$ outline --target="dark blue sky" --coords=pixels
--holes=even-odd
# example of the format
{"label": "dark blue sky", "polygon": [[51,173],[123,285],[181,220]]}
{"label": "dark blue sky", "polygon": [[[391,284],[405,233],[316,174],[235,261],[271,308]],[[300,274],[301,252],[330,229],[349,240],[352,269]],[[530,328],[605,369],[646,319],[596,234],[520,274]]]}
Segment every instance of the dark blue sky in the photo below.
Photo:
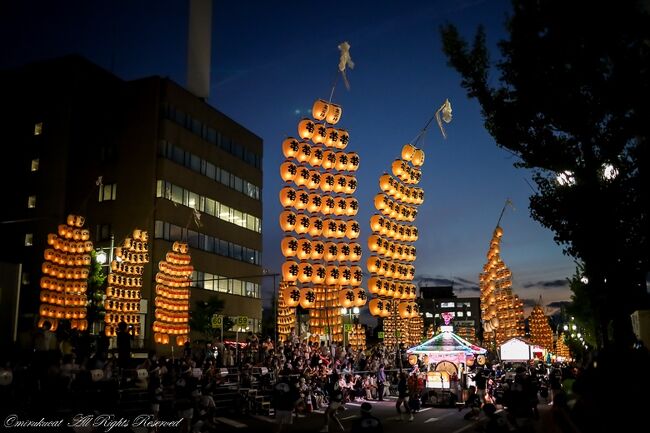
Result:
{"label": "dark blue sky", "polygon": [[[511,197],[516,211],[508,210],[503,219],[502,257],[514,274],[514,291],[529,301],[543,295],[545,304],[570,298],[565,279],[573,273],[575,265],[553,241],[553,234],[531,219],[528,209],[529,173],[513,167],[513,157],[497,147],[484,128],[478,104],[466,98],[458,74],[445,64],[438,28],[447,21],[456,24],[465,36],[471,37],[479,24],[485,25],[494,58],[496,41],[505,36],[503,23],[510,8],[509,1],[278,1],[215,1],[213,6],[212,75],[210,103],[264,139],[264,267],[276,272],[280,269],[278,212],[279,165],[283,158],[280,145],[285,136],[296,135],[296,125],[315,99],[328,97],[338,67],[338,43],[348,40],[356,67],[348,75],[352,88],[349,92],[339,83],[333,99],[344,107],[340,126],[351,132],[350,150],[361,154],[358,197],[364,208],[358,215],[365,244],[374,193],[378,192],[378,178],[447,97],[452,101],[454,120],[447,127],[448,139],[444,141],[434,123],[422,143],[427,156],[423,171],[424,204],[420,207],[417,275],[437,281],[454,279],[461,295],[474,296],[489,241],[505,199]],[[5,68],[71,53],[81,54],[126,80],[160,74],[185,85],[187,1],[102,1],[6,2],[0,11],[1,68]]]}

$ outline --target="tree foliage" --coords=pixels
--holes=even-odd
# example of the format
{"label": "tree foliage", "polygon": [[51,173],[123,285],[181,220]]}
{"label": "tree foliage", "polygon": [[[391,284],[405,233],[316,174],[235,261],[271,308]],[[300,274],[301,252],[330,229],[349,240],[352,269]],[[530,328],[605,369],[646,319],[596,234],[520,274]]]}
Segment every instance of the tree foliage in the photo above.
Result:
{"label": "tree foliage", "polygon": [[[195,302],[195,308],[190,311],[190,318],[189,322],[191,330],[199,333],[203,336],[205,340],[212,341],[216,337],[221,335],[221,328],[212,328],[212,319],[213,315],[218,314],[223,311],[224,305],[224,301],[216,296],[212,296],[206,301],[199,300]],[[223,317],[223,327],[224,331],[228,331],[233,327],[234,323],[229,317]]]}
{"label": "tree foliage", "polygon": [[[650,125],[650,18],[647,7],[635,2],[562,2],[551,0],[513,0],[513,12],[505,24],[510,38],[499,42],[500,58],[493,69],[486,44],[485,30],[479,27],[471,47],[452,24],[442,27],[443,49],[451,66],[459,72],[468,95],[480,103],[486,127],[498,145],[519,157],[516,166],[531,169],[538,189],[530,198],[530,210],[533,218],[554,232],[556,242],[564,247],[564,251],[584,264],[584,270],[589,279],[588,296],[593,306],[597,305],[601,329],[611,320],[629,319],[628,313],[647,302],[645,281],[650,262],[650,245],[648,239],[648,140]],[[609,165],[617,171],[616,177],[605,178],[603,171]],[[557,181],[557,175],[564,172],[570,182],[563,184]],[[493,87],[490,72],[498,72],[498,85]]]}
{"label": "tree foliage", "polygon": [[96,253],[93,249],[90,253],[91,257],[91,261],[87,283],[87,312],[88,322],[91,324],[96,321],[100,321],[104,319],[105,313],[104,303],[105,293],[105,289],[104,284],[107,279],[101,264],[97,262]]}

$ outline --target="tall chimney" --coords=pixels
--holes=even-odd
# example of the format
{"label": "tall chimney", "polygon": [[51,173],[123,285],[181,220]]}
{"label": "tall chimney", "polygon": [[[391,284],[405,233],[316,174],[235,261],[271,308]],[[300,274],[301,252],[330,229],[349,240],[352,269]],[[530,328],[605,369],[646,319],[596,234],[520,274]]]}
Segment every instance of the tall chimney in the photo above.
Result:
{"label": "tall chimney", "polygon": [[210,84],[211,38],[212,0],[189,0],[188,52],[187,77],[187,89],[200,98],[205,99],[209,98]]}

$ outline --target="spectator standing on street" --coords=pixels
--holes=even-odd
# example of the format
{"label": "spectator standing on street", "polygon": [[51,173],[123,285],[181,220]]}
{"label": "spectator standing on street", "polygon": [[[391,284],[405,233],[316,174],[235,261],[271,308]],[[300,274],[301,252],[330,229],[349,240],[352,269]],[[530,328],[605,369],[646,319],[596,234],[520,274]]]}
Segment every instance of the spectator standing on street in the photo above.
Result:
{"label": "spectator standing on street", "polygon": [[406,372],[401,372],[399,377],[399,381],[397,386],[398,390],[398,399],[396,403],[396,409],[400,420],[403,420],[402,414],[400,406],[403,404],[407,414],[409,415],[409,421],[413,421],[414,417],[409,407],[409,389],[408,391]]}
{"label": "spectator standing on street", "polygon": [[481,404],[486,403],[485,399],[487,384],[487,378],[485,373],[483,369],[479,368],[476,374],[474,379],[476,387],[477,394]]}
{"label": "spectator standing on street", "polygon": [[128,368],[131,355],[131,342],[132,336],[129,331],[126,322],[123,321],[118,324],[117,341],[118,362],[120,368],[124,369]]}
{"label": "spectator standing on street", "polygon": [[385,368],[383,363],[379,365],[379,369],[377,373],[377,391],[378,401],[383,401],[384,392],[384,388],[386,380],[386,375],[384,369]]}
{"label": "spectator standing on street", "polygon": [[342,407],[344,395],[339,385],[339,376],[335,371],[330,377],[330,383],[328,387],[329,400],[329,404],[324,413],[325,423],[324,427],[319,431],[324,433],[329,431],[330,420],[334,420],[339,427],[340,431],[344,431],[344,429],[336,414]]}
{"label": "spectator standing on street", "polygon": [[280,433],[284,430],[284,426],[292,425],[293,421],[293,412],[300,398],[297,387],[289,381],[287,377],[281,377],[275,385],[273,392],[273,400],[275,411],[276,422],[278,426],[276,432]]}

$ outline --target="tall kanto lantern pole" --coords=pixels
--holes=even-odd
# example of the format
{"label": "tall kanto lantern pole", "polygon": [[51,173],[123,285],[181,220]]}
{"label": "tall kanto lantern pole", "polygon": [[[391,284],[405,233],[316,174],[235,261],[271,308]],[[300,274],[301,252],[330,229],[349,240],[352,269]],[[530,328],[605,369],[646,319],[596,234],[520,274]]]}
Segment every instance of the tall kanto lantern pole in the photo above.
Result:
{"label": "tall kanto lantern pole", "polygon": [[49,233],[47,239],[48,247],[44,252],[44,261],[42,265],[42,271],[39,316],[38,326],[42,328],[46,321],[50,322],[52,331],[56,330],[60,320],[69,320],[72,328],[82,331],[87,329],[87,301],[86,294],[93,244],[90,240],[89,230],[82,228],[86,218],[76,215],[69,215],[66,220],[67,224],[59,225],[56,233]]}
{"label": "tall kanto lantern pole", "polygon": [[540,299],[533,309],[529,318],[529,324],[531,341],[551,352],[553,351],[553,332],[549,324],[549,319],[542,307],[542,300],[540,295]]}
{"label": "tall kanto lantern pole", "polygon": [[370,313],[374,316],[383,318],[385,344],[389,347],[398,343],[417,344],[422,339],[423,330],[416,301],[417,287],[412,282],[415,276],[416,249],[414,244],[420,234],[414,222],[418,213],[418,206],[424,202],[424,190],[418,186],[422,175],[421,169],[425,158],[424,151],[416,146],[435,117],[444,135],[440,114],[446,123],[451,122],[451,105],[447,99],[412,142],[403,146],[399,158],[394,160],[391,166],[391,173],[384,173],[379,180],[380,192],[374,197],[374,206],[378,212],[370,218],[370,227],[373,233],[368,238],[368,247],[372,255],[367,259],[366,266],[371,276],[368,281],[368,291],[375,296],[369,303]]}
{"label": "tall kanto lantern pole", "polygon": [[[313,105],[311,118],[304,118],[297,124],[297,137],[287,137],[281,145],[285,159],[280,168],[280,174],[285,184],[278,195],[283,208],[279,221],[285,236],[281,243],[281,251],[285,258],[282,268],[283,282],[281,292],[283,308],[290,309],[300,305],[310,311],[309,325],[312,342],[325,339],[341,343],[343,338],[341,307],[360,307],[366,304],[366,295],[362,286],[362,270],[358,263],[361,258],[362,248],[356,241],[360,233],[360,226],[355,218],[360,205],[353,195],[357,188],[356,172],[360,162],[358,153],[347,151],[350,138],[348,131],[338,126],[344,109],[330,100],[317,99]],[[349,45],[344,43],[339,46],[341,57],[339,68],[345,80],[345,66],[349,64]],[[287,325],[296,322],[283,313],[278,328],[286,332]],[[282,312],[292,313],[291,309]]]}
{"label": "tall kanto lantern pole", "polygon": [[117,336],[119,323],[124,322],[133,328],[134,335],[139,336],[141,332],[140,314],[141,302],[142,277],[145,264],[149,262],[148,245],[148,232],[136,228],[130,237],[126,237],[120,247],[115,248],[115,257],[111,264],[111,271],[108,277],[108,283],[106,291],[106,298],[104,303],[106,311],[105,319],[107,336]]}
{"label": "tall kanto lantern pole", "polygon": [[503,261],[500,254],[503,229],[499,224],[506,208],[511,202],[507,200],[492,236],[487,256],[487,262],[483,267],[483,271],[479,276],[479,282],[481,294],[481,312],[483,327],[483,341],[492,345],[495,351],[500,344],[513,337],[520,337],[524,335],[524,328],[523,305],[518,296],[512,294],[512,273]]}
{"label": "tall kanto lantern pole", "polygon": [[155,321],[152,326],[156,343],[161,344],[174,344],[173,338],[175,337],[175,344],[181,346],[189,341],[189,306],[191,277],[193,269],[187,243],[177,241],[173,243],[172,250],[166,253],[165,259],[160,261],[158,266],[159,270],[156,275]]}

